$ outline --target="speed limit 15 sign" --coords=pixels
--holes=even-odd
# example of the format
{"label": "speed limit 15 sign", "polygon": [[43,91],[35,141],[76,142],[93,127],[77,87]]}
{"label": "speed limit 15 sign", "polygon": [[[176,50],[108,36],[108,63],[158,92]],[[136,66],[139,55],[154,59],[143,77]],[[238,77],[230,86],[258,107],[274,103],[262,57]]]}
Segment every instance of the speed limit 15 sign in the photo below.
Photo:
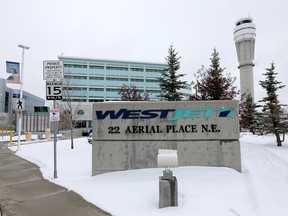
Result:
{"label": "speed limit 15 sign", "polygon": [[60,81],[46,81],[46,100],[62,100],[62,82]]}

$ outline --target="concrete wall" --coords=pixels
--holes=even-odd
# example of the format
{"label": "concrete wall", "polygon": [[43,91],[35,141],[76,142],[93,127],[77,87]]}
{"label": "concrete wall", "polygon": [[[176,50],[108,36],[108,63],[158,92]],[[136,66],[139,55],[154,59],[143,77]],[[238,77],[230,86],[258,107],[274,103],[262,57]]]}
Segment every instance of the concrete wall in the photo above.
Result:
{"label": "concrete wall", "polygon": [[92,175],[94,175],[105,172],[143,168],[150,168],[157,167],[157,157],[158,149],[178,149],[179,166],[217,166],[230,167],[241,172],[241,164],[238,123],[238,109],[236,101],[211,101],[205,102],[201,101],[193,102],[186,101],[184,102],[139,102],[95,103],[93,106],[93,136]]}

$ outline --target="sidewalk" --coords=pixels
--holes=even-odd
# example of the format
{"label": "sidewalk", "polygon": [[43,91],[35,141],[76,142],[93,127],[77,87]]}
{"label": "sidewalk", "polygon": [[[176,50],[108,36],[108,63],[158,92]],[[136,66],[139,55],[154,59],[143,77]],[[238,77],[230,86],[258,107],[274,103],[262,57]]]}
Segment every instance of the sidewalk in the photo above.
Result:
{"label": "sidewalk", "polygon": [[80,196],[74,192],[43,179],[42,175],[39,169],[36,165],[14,155],[12,151],[6,148],[0,148],[0,216],[77,216],[81,215],[86,216],[106,216],[110,214],[103,211],[85,200]]}

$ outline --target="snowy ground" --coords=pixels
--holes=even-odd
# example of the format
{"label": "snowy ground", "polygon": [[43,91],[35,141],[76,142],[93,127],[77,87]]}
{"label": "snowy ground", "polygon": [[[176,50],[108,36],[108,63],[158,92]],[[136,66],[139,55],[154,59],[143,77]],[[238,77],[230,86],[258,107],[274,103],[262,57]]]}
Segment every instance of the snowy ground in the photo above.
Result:
{"label": "snowy ground", "polygon": [[[75,149],[71,151],[68,140],[57,142],[57,164],[58,178],[53,180],[53,142],[44,142],[26,145],[21,145],[21,150],[16,154],[39,165],[45,178],[60,185],[75,191],[92,203],[116,216],[165,216],[251,216],[288,216],[288,142],[285,141],[283,147],[276,147],[274,136],[254,136],[247,134],[241,134],[242,163],[243,173],[239,173],[233,169],[225,168],[199,167],[181,167],[173,170],[178,180],[179,206],[160,209],[158,207],[159,198],[158,189],[158,176],[162,175],[162,169],[146,169],[109,173],[91,177],[92,146],[88,144],[86,138],[75,139]],[[13,151],[18,147],[11,147]]]}

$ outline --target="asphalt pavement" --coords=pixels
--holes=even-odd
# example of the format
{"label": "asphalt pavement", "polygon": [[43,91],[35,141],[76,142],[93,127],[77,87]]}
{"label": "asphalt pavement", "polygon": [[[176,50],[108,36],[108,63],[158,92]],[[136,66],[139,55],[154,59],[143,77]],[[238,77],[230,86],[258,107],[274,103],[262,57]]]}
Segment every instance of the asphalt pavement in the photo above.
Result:
{"label": "asphalt pavement", "polygon": [[[48,181],[43,178],[38,166],[17,156],[2,143],[0,146],[0,216],[93,216],[104,216],[111,215],[85,200],[79,195],[72,191]],[[95,192],[95,196],[97,196],[97,192]]]}

